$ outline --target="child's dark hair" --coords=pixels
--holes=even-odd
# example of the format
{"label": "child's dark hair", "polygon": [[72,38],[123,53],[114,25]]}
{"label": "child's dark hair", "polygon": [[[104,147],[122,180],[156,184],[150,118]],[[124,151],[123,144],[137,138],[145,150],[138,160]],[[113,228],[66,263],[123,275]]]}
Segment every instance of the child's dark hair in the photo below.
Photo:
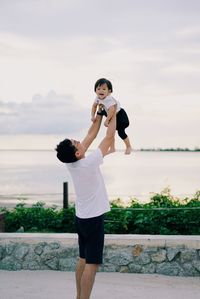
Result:
{"label": "child's dark hair", "polygon": [[95,93],[96,91],[96,89],[100,86],[104,84],[106,84],[109,90],[111,90],[112,93],[113,91],[112,83],[108,80],[104,78],[100,78],[100,79],[96,81],[94,88]]}
{"label": "child's dark hair", "polygon": [[55,150],[57,151],[57,157],[61,162],[66,163],[76,162],[78,160],[75,154],[76,152],[76,148],[72,143],[70,139],[66,139],[62,141],[61,141],[57,146]]}

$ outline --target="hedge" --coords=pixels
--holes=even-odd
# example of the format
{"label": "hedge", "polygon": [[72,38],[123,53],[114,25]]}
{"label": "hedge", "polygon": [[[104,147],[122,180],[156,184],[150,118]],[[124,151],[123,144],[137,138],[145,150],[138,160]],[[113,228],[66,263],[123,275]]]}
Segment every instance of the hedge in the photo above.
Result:
{"label": "hedge", "polygon": [[[198,191],[190,198],[187,197],[181,200],[172,196],[169,189],[165,189],[160,193],[153,194],[148,203],[140,203],[137,199],[133,198],[130,200],[128,205],[124,206],[122,199],[117,199],[111,202],[111,211],[105,214],[105,233],[114,234],[151,234],[174,235],[200,235],[200,191]],[[5,228],[6,232],[16,232],[21,226],[25,232],[55,232],[62,233],[66,232],[71,233],[75,233],[74,220],[75,210],[74,205],[70,205],[68,209],[59,209],[55,206],[51,207],[45,207],[45,203],[40,201],[30,207],[26,207],[25,202],[20,202],[14,209],[0,208],[0,210],[5,212]]]}

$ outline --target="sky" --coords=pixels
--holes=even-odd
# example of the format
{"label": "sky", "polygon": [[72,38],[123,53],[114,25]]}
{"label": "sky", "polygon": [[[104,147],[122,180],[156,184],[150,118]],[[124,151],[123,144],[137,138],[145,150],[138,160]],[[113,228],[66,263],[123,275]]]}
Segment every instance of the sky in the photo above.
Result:
{"label": "sky", "polygon": [[[102,77],[108,78],[113,83],[113,95],[127,112],[130,120],[130,125],[127,132],[134,148],[157,147],[187,147],[192,148],[200,146],[200,79],[200,1],[196,0],[91,0],[0,0],[0,143],[0,148],[22,146],[21,139],[26,143],[35,138],[38,147],[51,140],[49,145],[62,136],[83,138],[90,124],[90,110],[95,97],[94,86],[96,80]],[[123,142],[117,137],[117,146],[123,149]],[[102,125],[100,138],[106,133]]]}

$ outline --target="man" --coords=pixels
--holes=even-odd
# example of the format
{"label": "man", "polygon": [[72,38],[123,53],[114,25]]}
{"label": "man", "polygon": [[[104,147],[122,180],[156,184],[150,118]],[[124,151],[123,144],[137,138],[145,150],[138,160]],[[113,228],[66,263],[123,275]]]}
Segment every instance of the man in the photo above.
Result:
{"label": "man", "polygon": [[116,114],[111,120],[107,129],[106,134],[97,149],[85,157],[85,153],[97,135],[101,124],[102,116],[97,113],[97,115],[86,136],[82,142],[71,139],[64,139],[57,147],[57,156],[60,161],[67,164],[68,169],[72,177],[76,195],[75,207],[76,213],[76,227],[78,235],[79,249],[79,258],[76,269],[76,277],[77,299],[89,299],[94,282],[96,273],[100,264],[102,263],[102,259],[104,242],[104,223],[103,214],[111,209],[110,208],[105,186],[99,166],[103,163],[103,158],[107,153],[114,140],[114,136],[116,128]]}

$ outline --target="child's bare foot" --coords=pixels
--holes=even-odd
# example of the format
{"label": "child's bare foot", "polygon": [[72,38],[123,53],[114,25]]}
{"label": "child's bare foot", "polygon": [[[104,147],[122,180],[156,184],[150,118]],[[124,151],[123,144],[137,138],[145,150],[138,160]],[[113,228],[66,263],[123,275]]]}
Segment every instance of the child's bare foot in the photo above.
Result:
{"label": "child's bare foot", "polygon": [[132,150],[132,148],[131,147],[127,147],[125,151],[126,156],[127,155],[131,154]]}

